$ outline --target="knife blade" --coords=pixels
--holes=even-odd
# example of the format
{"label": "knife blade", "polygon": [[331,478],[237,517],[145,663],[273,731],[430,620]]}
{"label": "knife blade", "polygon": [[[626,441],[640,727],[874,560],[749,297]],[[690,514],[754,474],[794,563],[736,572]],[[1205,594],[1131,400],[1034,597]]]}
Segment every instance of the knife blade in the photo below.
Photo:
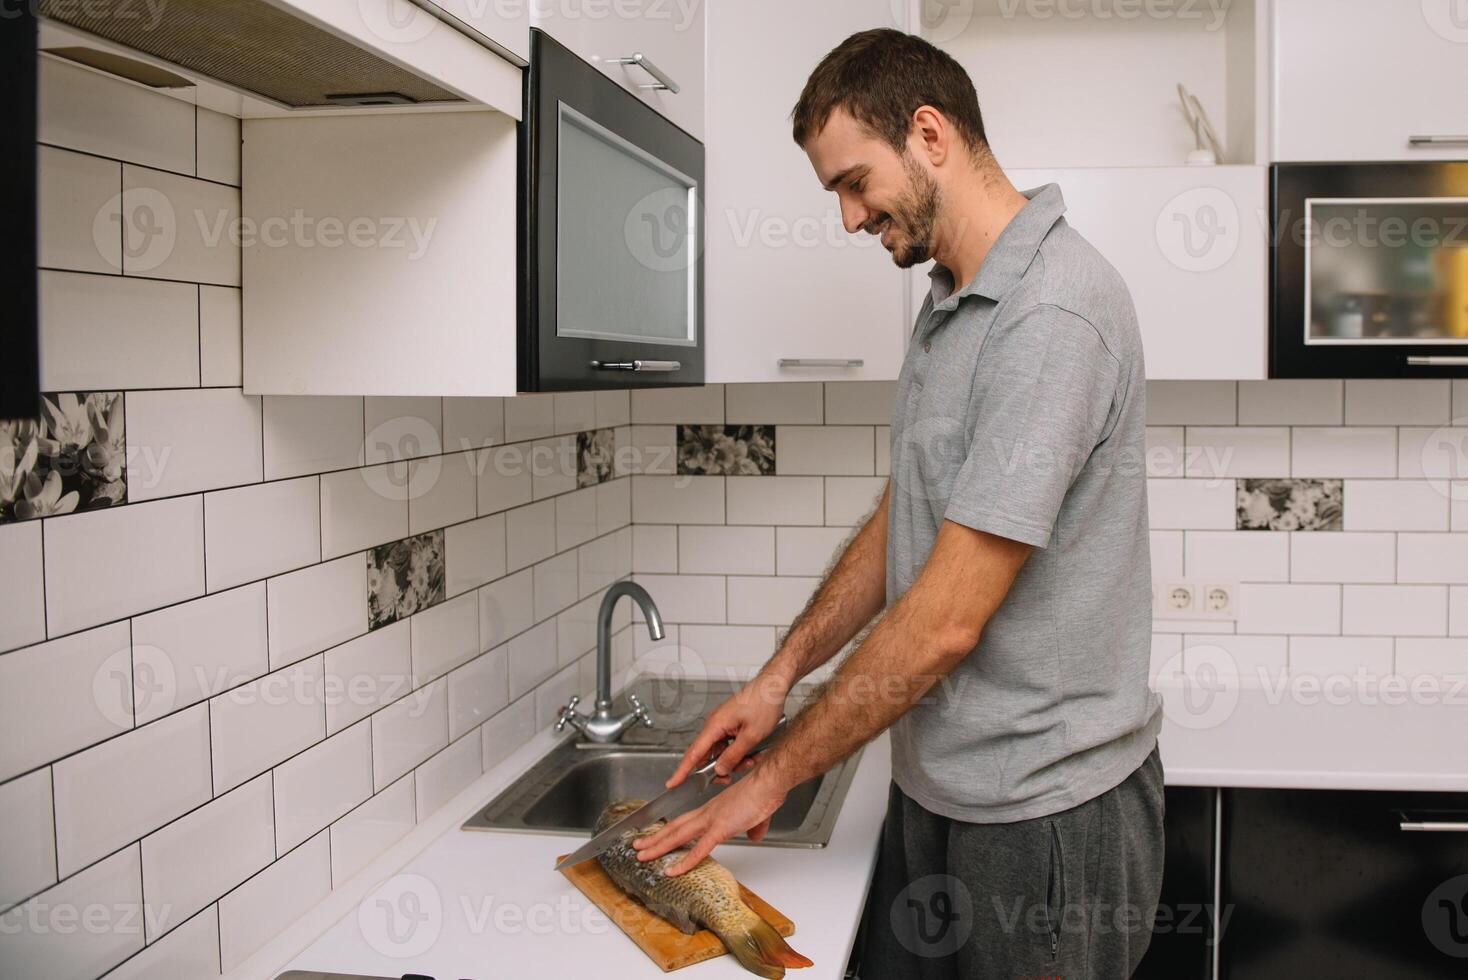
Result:
{"label": "knife blade", "polygon": [[[720,756],[733,739],[726,739],[712,751],[710,760],[703,766],[695,770],[678,786],[666,791],[600,833],[556,864],[555,871],[595,857],[613,845],[630,829],[640,830],[662,819],[677,816],[691,809],[693,804],[708,788],[716,777],[715,766]],[[769,735],[750,751],[746,757],[756,755],[768,749],[786,723],[786,716],[782,715]]]}

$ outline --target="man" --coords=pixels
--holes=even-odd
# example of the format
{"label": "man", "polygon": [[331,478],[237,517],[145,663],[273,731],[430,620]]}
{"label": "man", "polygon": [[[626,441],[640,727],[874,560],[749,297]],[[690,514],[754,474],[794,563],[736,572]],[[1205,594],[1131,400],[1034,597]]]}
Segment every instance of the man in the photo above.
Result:
{"label": "man", "polygon": [[[723,793],[639,844],[648,860],[697,839],[672,874],[685,872],[720,842],[742,832],[758,840],[789,790],[831,767],[890,726],[893,785],[863,929],[862,975],[870,980],[901,978],[1129,977],[1147,947],[1160,891],[1163,841],[1162,769],[1156,748],[1160,704],[1148,687],[1151,593],[1144,460],[1145,385],[1141,344],[1130,296],[1115,270],[1064,221],[1061,191],[1053,184],[1022,194],[1005,178],[988,146],[973,85],[958,63],[920,38],[879,29],[849,37],[815,68],[793,113],[794,133],[824,187],[838,194],[846,231],[878,235],[899,266],[937,261],[896,388],[890,476],[882,501],[844,550],[777,652],[751,683],[714,711],[668,783],[675,786],[726,736],[718,772],[753,769]],[[885,607],[877,623],[756,766],[743,756],[775,726],[790,687],[854,638]]]}

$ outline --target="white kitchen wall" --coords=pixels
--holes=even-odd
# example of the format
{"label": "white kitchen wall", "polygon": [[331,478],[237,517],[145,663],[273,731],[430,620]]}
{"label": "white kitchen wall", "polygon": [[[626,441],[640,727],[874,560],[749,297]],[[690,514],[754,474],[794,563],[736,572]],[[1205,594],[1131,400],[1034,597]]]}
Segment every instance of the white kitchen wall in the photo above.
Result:
{"label": "white kitchen wall", "polygon": [[[597,594],[631,569],[630,480],[613,472],[617,429],[625,442],[631,402],[626,392],[498,399],[272,398],[241,393],[240,250],[229,234],[240,203],[238,122],[69,65],[42,61],[41,161],[43,414],[41,424],[0,424],[0,977],[210,977],[234,966],[553,719],[568,696],[593,690]],[[618,666],[632,660],[627,606],[614,622]]]}

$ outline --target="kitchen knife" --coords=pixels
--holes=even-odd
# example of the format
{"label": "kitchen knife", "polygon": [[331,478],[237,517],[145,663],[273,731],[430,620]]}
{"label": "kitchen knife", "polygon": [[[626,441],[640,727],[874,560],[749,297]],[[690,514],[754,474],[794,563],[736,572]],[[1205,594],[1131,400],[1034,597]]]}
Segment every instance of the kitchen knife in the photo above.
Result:
{"label": "kitchen knife", "polygon": [[[616,843],[628,829],[642,829],[661,819],[678,816],[692,808],[693,804],[708,788],[716,777],[715,764],[733,739],[725,739],[712,753],[711,759],[703,766],[693,771],[682,783],[652,800],[595,836],[584,845],[561,860],[554,868],[559,870],[595,857]],[[770,746],[785,724],[786,716],[782,715],[769,735],[747,754],[746,758],[764,751]]]}

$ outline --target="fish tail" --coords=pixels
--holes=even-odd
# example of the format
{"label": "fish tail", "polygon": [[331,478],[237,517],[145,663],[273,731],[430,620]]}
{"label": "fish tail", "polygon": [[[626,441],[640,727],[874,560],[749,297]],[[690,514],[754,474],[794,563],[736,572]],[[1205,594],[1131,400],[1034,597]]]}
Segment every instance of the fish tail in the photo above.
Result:
{"label": "fish tail", "polygon": [[748,916],[741,917],[739,922],[727,928],[714,930],[742,966],[758,976],[774,980],[784,977],[786,968],[800,968],[813,966],[813,961],[792,949],[774,927],[751,910]]}

